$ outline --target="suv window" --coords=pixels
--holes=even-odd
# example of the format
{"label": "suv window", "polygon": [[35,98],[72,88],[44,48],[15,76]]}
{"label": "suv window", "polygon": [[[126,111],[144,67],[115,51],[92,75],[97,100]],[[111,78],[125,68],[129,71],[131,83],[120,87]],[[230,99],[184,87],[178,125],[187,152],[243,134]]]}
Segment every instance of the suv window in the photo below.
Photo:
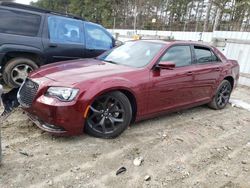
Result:
{"label": "suv window", "polygon": [[176,67],[180,67],[190,65],[192,59],[190,46],[174,46],[167,50],[166,54],[161,58],[160,62],[167,61],[174,62],[176,66]]}
{"label": "suv window", "polygon": [[216,56],[209,48],[197,46],[194,46],[195,56],[196,54],[197,63],[201,63],[200,64],[211,62],[218,61],[218,58]]}
{"label": "suv window", "polygon": [[112,42],[112,40],[111,36],[106,33],[103,28],[100,27],[100,26],[88,23],[85,23],[86,39],[86,48],[89,49],[94,49],[107,50],[112,48],[113,47]]}
{"label": "suv window", "polygon": [[31,36],[37,36],[39,29],[41,21],[41,16],[34,14],[18,11],[4,9],[0,9],[0,32],[3,33],[20,35]]}
{"label": "suv window", "polygon": [[83,22],[79,20],[75,20],[70,18],[66,18],[57,16],[49,16],[48,20],[49,36],[51,42],[54,43],[68,43],[70,44],[75,43],[79,43],[83,44],[84,42]]}

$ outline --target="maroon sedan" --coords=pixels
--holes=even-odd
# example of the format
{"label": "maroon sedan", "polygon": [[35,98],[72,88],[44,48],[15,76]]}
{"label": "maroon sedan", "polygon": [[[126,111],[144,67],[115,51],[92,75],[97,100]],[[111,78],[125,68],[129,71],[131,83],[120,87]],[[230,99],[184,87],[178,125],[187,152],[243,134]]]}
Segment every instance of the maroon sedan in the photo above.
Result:
{"label": "maroon sedan", "polygon": [[215,48],[210,46],[198,43],[175,41],[168,42],[164,41],[143,40],[128,42],[121,46],[109,51],[94,59],[77,60],[57,63],[44,66],[30,75],[23,84],[18,93],[18,98],[20,103],[29,116],[40,128],[53,134],[76,135],[85,132],[97,137],[111,138],[119,135],[133,122],[152,117],[168,112],[176,111],[204,104],[207,104],[214,109],[223,109],[228,102],[233,88],[235,87],[239,77],[239,66],[237,62],[233,60],[229,60]]}

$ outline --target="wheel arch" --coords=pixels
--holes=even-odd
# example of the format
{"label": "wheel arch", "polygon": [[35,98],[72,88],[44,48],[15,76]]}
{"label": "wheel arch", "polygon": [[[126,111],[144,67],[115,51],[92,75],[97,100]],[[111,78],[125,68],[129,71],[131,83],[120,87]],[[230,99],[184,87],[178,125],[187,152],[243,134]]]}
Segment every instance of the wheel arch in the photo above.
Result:
{"label": "wheel arch", "polygon": [[235,82],[233,77],[231,76],[227,76],[223,79],[229,81],[231,85],[232,88],[234,88],[234,82]]}
{"label": "wheel arch", "polygon": [[119,91],[126,95],[126,96],[129,100],[131,105],[132,111],[132,119],[131,121],[132,123],[135,122],[137,114],[137,102],[136,98],[134,94],[128,90],[124,89],[119,89],[121,90],[117,90]]}
{"label": "wheel arch", "polygon": [[7,52],[3,58],[2,65],[2,67],[5,67],[8,62],[12,59],[17,58],[25,58],[30,59],[35,62],[38,66],[40,66],[44,64],[44,59],[41,54],[33,52],[29,52],[13,51],[9,51],[11,52]]}
{"label": "wheel arch", "polygon": [[91,98],[88,105],[91,105],[95,100],[97,98],[102,95],[112,92],[118,91],[122,93],[127,97],[130,102],[132,110],[132,116],[131,123],[135,122],[137,115],[137,107],[138,109],[137,99],[135,94],[131,89],[124,87],[113,87],[115,88],[110,88],[103,90],[99,92]]}

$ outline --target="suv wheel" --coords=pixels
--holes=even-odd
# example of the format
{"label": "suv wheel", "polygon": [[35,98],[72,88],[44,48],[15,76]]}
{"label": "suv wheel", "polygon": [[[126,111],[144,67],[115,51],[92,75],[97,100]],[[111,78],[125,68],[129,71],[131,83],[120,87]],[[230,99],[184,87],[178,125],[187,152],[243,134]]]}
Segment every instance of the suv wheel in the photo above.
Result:
{"label": "suv wheel", "polygon": [[23,82],[28,75],[29,73],[38,68],[37,64],[33,61],[31,59],[23,58],[13,58],[15,59],[11,59],[5,66],[3,73],[3,78],[6,84],[11,87],[19,87]]}

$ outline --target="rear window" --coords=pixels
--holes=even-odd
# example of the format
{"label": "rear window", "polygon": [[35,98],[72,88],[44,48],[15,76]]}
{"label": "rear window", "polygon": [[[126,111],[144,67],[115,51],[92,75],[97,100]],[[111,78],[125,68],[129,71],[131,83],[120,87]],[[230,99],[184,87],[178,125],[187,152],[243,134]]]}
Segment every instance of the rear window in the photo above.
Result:
{"label": "rear window", "polygon": [[23,12],[19,11],[9,10],[4,9],[0,9],[0,32],[3,33],[20,35],[31,36],[37,36],[38,33],[41,20],[41,16],[33,14]]}
{"label": "rear window", "polygon": [[217,57],[209,48],[197,46],[194,46],[195,53],[197,60],[198,63],[202,64],[211,62],[218,61],[218,58]]}

